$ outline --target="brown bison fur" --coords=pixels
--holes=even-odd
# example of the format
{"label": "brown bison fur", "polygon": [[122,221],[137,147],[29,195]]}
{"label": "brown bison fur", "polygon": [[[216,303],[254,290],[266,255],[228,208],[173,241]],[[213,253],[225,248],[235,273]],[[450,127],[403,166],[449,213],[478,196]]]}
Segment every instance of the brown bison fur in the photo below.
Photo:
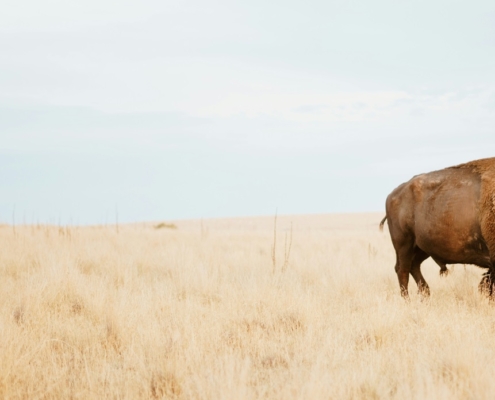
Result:
{"label": "brown bison fur", "polygon": [[421,294],[429,295],[429,287],[421,273],[420,264],[430,256],[440,267],[442,275],[447,272],[446,264],[472,264],[488,269],[480,284],[480,289],[486,289],[491,297],[494,292],[495,280],[495,157],[470,162],[441,170],[415,176],[392,191],[386,201],[386,215],[380,224],[381,230],[386,219],[397,258],[395,269],[397,274],[402,295],[407,297],[409,274],[414,278]]}

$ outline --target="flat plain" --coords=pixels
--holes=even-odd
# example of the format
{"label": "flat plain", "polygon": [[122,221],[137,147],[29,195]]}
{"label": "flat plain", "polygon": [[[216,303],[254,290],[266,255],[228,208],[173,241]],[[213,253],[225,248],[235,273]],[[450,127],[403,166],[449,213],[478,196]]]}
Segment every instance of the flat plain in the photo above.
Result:
{"label": "flat plain", "polygon": [[183,221],[95,227],[21,226],[0,225],[0,397],[5,399],[100,398],[129,399],[152,398],[211,399],[490,399],[495,394],[495,306],[476,290],[483,271],[473,266],[449,266],[450,275],[440,278],[438,266],[427,259],[422,269],[432,294],[426,301],[416,294],[415,282],[410,280],[411,300],[402,300],[394,270],[395,256],[387,229],[380,233],[378,225],[384,213],[367,214],[286,216],[270,217]]}

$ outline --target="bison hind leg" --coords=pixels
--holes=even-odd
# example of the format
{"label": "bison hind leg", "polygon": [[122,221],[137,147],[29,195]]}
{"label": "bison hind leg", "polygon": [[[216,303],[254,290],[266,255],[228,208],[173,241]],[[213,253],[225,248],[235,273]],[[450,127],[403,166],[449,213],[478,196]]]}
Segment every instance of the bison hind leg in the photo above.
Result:
{"label": "bison hind leg", "polygon": [[421,263],[430,256],[418,247],[414,247],[414,254],[411,267],[410,272],[417,284],[419,293],[423,296],[428,297],[430,294],[430,289],[421,272]]}

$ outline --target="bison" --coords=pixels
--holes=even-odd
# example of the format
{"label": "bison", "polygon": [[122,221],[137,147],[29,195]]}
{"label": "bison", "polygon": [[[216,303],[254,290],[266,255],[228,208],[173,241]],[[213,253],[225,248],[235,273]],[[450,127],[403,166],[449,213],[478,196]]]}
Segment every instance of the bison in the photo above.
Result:
{"label": "bison", "polygon": [[494,292],[495,280],[495,158],[486,158],[415,176],[392,191],[386,199],[386,215],[380,224],[380,230],[387,219],[391,238],[396,254],[396,271],[402,296],[408,298],[408,289],[409,273],[414,279],[421,294],[426,295],[430,293],[428,285],[421,273],[421,263],[430,257],[439,265],[441,275],[447,272],[446,264],[472,264],[487,269],[480,283],[480,290],[486,290],[491,298]]}

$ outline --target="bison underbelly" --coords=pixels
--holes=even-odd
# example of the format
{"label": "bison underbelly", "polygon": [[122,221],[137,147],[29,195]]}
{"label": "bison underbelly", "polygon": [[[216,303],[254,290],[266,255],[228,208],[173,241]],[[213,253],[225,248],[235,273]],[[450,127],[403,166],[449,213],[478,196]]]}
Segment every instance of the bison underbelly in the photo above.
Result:
{"label": "bison underbelly", "polygon": [[430,256],[447,264],[472,264],[484,267],[490,267],[490,259],[487,247],[483,239],[472,235],[461,235],[451,233],[447,235],[420,235],[416,237],[416,245]]}

